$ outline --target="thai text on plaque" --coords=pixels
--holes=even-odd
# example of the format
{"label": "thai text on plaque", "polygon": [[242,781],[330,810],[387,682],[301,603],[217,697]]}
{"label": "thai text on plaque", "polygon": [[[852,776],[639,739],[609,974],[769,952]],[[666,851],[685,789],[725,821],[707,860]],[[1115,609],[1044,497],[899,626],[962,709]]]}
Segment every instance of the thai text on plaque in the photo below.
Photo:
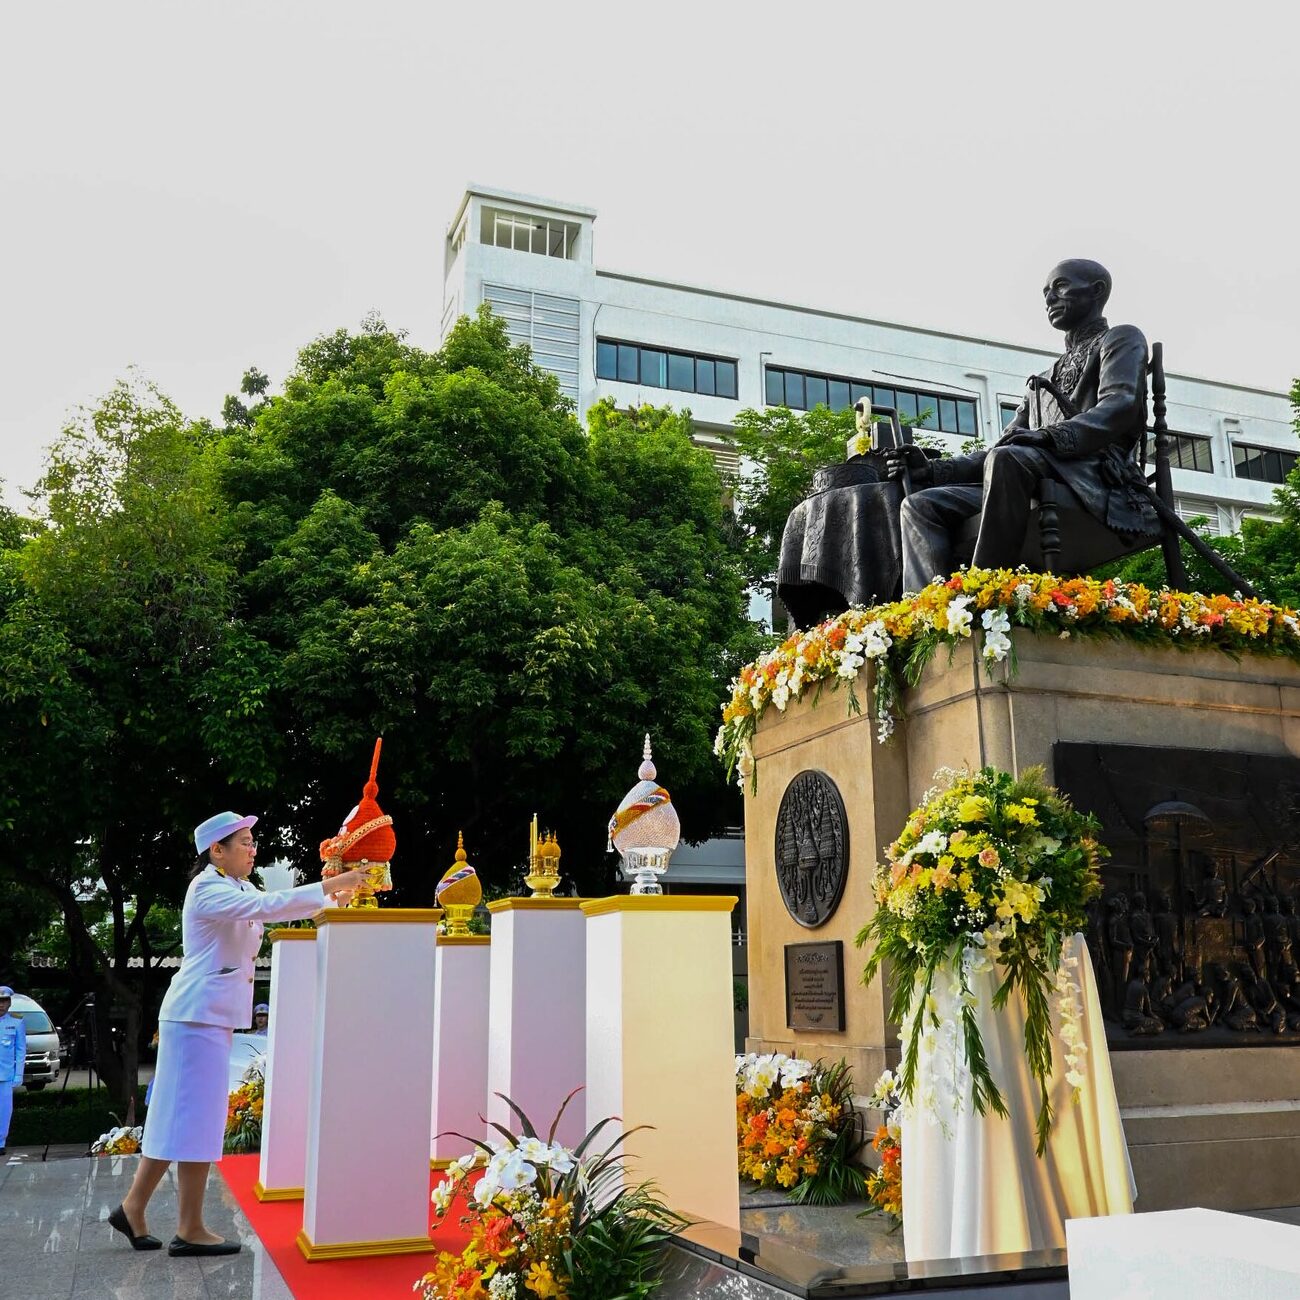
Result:
{"label": "thai text on plaque", "polygon": [[843,943],[836,941],[791,944],[785,946],[786,1003],[788,1027],[797,1030],[843,1031],[845,1027],[844,998]]}

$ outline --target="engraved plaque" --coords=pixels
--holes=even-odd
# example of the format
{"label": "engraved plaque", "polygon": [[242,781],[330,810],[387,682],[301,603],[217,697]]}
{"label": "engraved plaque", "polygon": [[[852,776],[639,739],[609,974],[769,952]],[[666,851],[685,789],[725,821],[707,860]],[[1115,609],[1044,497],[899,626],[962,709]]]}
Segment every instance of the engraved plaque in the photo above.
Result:
{"label": "engraved plaque", "polygon": [[834,780],[818,770],[806,770],[793,777],[783,795],[776,819],[775,864],[781,894],[791,917],[804,927],[814,928],[825,923],[835,912],[844,890],[849,860],[848,826],[844,805]]}
{"label": "engraved plaque", "polygon": [[843,1031],[845,1027],[843,953],[843,943],[837,941],[790,944],[785,947],[786,1008],[788,1027],[797,1030]]}

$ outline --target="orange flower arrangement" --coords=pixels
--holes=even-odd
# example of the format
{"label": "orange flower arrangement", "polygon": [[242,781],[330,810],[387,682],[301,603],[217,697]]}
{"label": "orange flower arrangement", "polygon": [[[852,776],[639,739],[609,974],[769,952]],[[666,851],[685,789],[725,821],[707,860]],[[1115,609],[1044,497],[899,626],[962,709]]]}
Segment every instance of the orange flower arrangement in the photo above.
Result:
{"label": "orange flower arrangement", "polygon": [[861,1146],[856,1142],[850,1075],[843,1061],[833,1067],[776,1054],[737,1056],[737,1140],[739,1173],[762,1188],[783,1188],[796,1203],[833,1204],[863,1190],[862,1173],[851,1163]]}
{"label": "orange flower arrangement", "polygon": [[902,1105],[893,1071],[886,1070],[877,1081],[871,1097],[872,1105],[884,1112],[884,1121],[876,1130],[871,1145],[880,1158],[879,1166],[868,1174],[866,1180],[866,1195],[870,1204],[860,1217],[875,1213],[883,1213],[900,1226],[902,1221],[902,1206],[901,1131],[898,1120]]}
{"label": "orange flower arrangement", "polygon": [[257,1069],[250,1069],[243,1083],[229,1095],[224,1144],[226,1154],[241,1154],[260,1150],[265,1086],[264,1076]]}

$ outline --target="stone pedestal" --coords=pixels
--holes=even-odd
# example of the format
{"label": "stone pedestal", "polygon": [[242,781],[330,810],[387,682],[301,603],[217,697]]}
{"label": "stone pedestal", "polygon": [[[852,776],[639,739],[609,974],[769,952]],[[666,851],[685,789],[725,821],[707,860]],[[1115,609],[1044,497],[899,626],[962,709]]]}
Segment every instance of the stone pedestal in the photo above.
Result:
{"label": "stone pedestal", "polygon": [[307,1125],[316,1003],[316,929],[284,928],[270,931],[272,962],[269,1021],[262,1135],[258,1179],[253,1189],[260,1201],[299,1200],[304,1196],[307,1140]]}
{"label": "stone pedestal", "polygon": [[[487,1118],[518,1133],[518,1121],[497,1094],[505,1094],[527,1114],[539,1132],[545,1133],[568,1094],[585,1083],[586,1021],[585,919],[578,899],[509,898],[487,904],[492,915]],[[584,1108],[580,1097],[568,1106],[556,1138],[570,1147],[583,1137]]]}
{"label": "stone pedestal", "polygon": [[[753,740],[759,792],[746,792],[746,857],[749,946],[749,1049],[849,1060],[858,1093],[867,1093],[881,1067],[898,1061],[897,1028],[886,1019],[889,970],[867,990],[858,979],[865,958],[852,939],[874,912],[872,869],[941,768],[990,765],[1016,773],[1040,764],[1053,783],[1053,746],[1058,742],[1160,746],[1300,757],[1300,664],[1256,654],[1234,661],[1222,653],[1035,635],[1019,629],[1014,635],[1019,671],[985,673],[978,639],[938,652],[916,687],[904,693],[905,717],[890,744],[877,745],[869,709],[872,681],[864,673],[855,684],[863,712],[852,714],[846,689],[827,689],[816,706],[806,697],[780,713],[769,707]],[[1132,1150],[1140,1210],[1184,1207],[1204,1193],[1218,1209],[1240,1209],[1294,1202],[1285,1190],[1300,1151],[1300,1047],[1112,1052],[1117,1093]],[[774,871],[774,834],[780,799],[793,776],[806,769],[820,769],[837,783],[849,816],[849,874],[840,906],[825,924],[811,931],[795,922],[784,906]],[[787,1027],[783,959],[786,944],[839,939],[844,942],[846,1030],[798,1032]],[[1250,1160],[1241,1160],[1239,1138],[1252,1138]]]}
{"label": "stone pedestal", "polygon": [[432,1093],[435,938],[441,910],[375,909],[330,909],[318,916],[317,963],[318,1002],[313,1044],[303,1225],[297,1242],[307,1260],[418,1252],[432,1249],[428,1234],[429,1198],[428,1130]]}
{"label": "stone pedestal", "polygon": [[1146,1300],[1291,1300],[1300,1294],[1300,1228],[1287,1224],[1197,1208],[1143,1215],[1074,1220],[1067,1223],[1070,1300],[1114,1300],[1118,1297],[1142,1297]]}
{"label": "stone pedestal", "polygon": [[481,1137],[488,1096],[488,1041],[490,960],[489,935],[462,937],[439,936],[435,957],[433,1052],[433,1084],[431,1165],[443,1169],[453,1160],[476,1149],[467,1137]]}
{"label": "stone pedestal", "polygon": [[[618,896],[582,903],[587,919],[587,1070],[586,1119],[589,1127],[610,1116],[620,1117],[623,1130],[650,1126],[630,1136],[625,1147],[629,1182],[654,1181],[668,1206],[692,1219],[706,1219],[739,1231],[739,1199],[735,1139],[735,1068],[732,1044],[731,914],[736,897],[682,896]],[[620,1129],[612,1124],[606,1130],[611,1140]]]}

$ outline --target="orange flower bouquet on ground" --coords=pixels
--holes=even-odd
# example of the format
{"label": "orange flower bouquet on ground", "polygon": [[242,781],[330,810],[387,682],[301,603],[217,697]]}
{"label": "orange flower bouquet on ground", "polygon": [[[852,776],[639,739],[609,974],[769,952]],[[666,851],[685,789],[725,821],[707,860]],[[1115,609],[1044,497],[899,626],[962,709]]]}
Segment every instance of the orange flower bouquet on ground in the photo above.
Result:
{"label": "orange flower bouquet on ground", "polygon": [[779,1054],[752,1054],[736,1057],[738,1166],[741,1176],[756,1183],[758,1188],[783,1188],[794,1203],[837,1204],[865,1193],[863,1172],[853,1161],[860,1151],[849,1069],[843,1061],[831,1066]]}
{"label": "orange flower bouquet on ground", "polygon": [[880,1166],[868,1174],[866,1180],[866,1194],[870,1203],[859,1217],[881,1212],[892,1220],[897,1228],[902,1222],[901,1129],[899,1123],[901,1101],[893,1071],[886,1070],[877,1081],[871,1096],[871,1106],[883,1112],[884,1122],[879,1125],[872,1140],[872,1148],[880,1157]]}
{"label": "orange flower bouquet on ground", "polygon": [[260,1151],[265,1084],[263,1073],[252,1067],[246,1075],[243,1084],[229,1095],[224,1147],[225,1154],[241,1154]]}
{"label": "orange flower bouquet on ground", "polygon": [[136,1127],[118,1127],[111,1129],[95,1141],[90,1148],[90,1155],[128,1155],[140,1153],[143,1131],[142,1125]]}
{"label": "orange flower bouquet on ground", "polygon": [[[481,1156],[465,1156],[451,1165],[432,1197],[437,1216],[443,1219],[457,1202],[468,1206],[460,1221],[471,1237],[461,1253],[441,1252],[432,1268],[412,1288],[424,1300],[607,1300],[612,1296],[649,1297],[658,1288],[663,1246],[687,1222],[663,1205],[650,1185],[625,1186],[621,1145],[627,1134],[621,1134],[597,1152],[596,1140],[611,1120],[599,1122],[572,1151],[554,1139],[570,1094],[544,1140],[519,1108],[503,1097],[520,1122],[521,1135],[493,1123],[502,1140],[476,1143]],[[472,1175],[480,1158],[487,1161],[476,1181]]]}

